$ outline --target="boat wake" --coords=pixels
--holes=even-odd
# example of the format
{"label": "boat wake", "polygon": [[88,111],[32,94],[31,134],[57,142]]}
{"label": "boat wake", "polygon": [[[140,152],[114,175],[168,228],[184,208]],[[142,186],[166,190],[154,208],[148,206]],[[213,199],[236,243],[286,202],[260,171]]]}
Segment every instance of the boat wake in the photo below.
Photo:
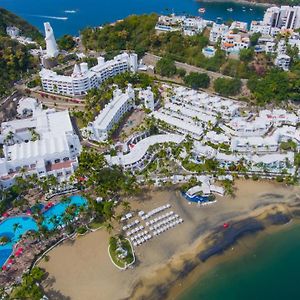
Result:
{"label": "boat wake", "polygon": [[63,20],[68,20],[68,17],[61,17],[55,16],[39,15],[29,15],[33,17],[44,18],[50,19]]}
{"label": "boat wake", "polygon": [[64,10],[64,12],[69,14],[73,14],[77,13],[77,10]]}

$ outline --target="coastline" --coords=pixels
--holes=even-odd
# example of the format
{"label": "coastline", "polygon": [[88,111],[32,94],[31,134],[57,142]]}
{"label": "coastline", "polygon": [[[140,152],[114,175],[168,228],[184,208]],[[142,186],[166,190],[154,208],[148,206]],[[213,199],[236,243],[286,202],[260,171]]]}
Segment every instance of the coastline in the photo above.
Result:
{"label": "coastline", "polygon": [[[255,245],[258,239],[263,239],[263,236],[277,232],[287,228],[279,225],[287,225],[296,216],[292,216],[286,206],[282,204],[270,205],[259,210],[258,215],[254,213],[231,222],[234,229],[229,232],[225,230],[221,235],[221,240],[215,239],[220,237],[220,228],[214,230],[205,237],[203,241],[198,241],[185,252],[168,262],[168,264],[160,269],[157,268],[155,277],[149,277],[143,281],[138,282],[134,288],[132,294],[125,300],[134,299],[157,299],[176,300],[197,281],[209,271],[222,263],[236,259],[244,255],[252,250],[251,243]],[[224,245],[215,250],[214,240]],[[247,249],[242,245],[247,244]],[[207,252],[211,252],[208,256]]]}
{"label": "coastline", "polygon": [[276,6],[276,5],[271,3],[255,2],[248,0],[196,0],[196,2],[201,3],[201,2],[206,3],[222,3],[226,2],[229,3],[246,4],[244,5],[258,6],[267,8],[269,7]]}
{"label": "coastline", "polygon": [[[237,184],[237,197],[232,199],[227,197],[219,198],[216,204],[208,207],[195,209],[196,205],[190,205],[173,191],[153,191],[134,202],[139,209],[165,201],[174,201],[174,210],[181,208],[181,214],[186,210],[185,223],[162,238],[155,239],[145,247],[144,245],[136,249],[137,262],[134,268],[123,272],[116,269],[106,256],[108,234],[102,230],[87,235],[73,242],[65,242],[49,253],[51,261],[47,262],[42,261],[40,265],[49,273],[49,278],[43,285],[50,296],[55,291],[72,299],[89,299],[101,290],[101,294],[98,299],[175,299],[198,278],[195,274],[212,269],[216,265],[231,256],[237,256],[243,253],[237,245],[240,240],[248,239],[249,235],[242,237],[246,233],[268,232],[283,226],[272,226],[276,224],[283,224],[300,215],[300,200],[297,195],[300,190],[296,187],[288,187],[272,182],[258,182],[239,180]],[[202,262],[201,257],[209,247],[217,249],[211,257]],[[230,222],[230,230],[220,230],[224,222]],[[70,268],[70,275],[66,278],[64,270]],[[221,246],[214,243],[222,241],[227,242]],[[235,251],[225,250],[232,248],[233,242]],[[227,233],[223,238],[220,232]],[[257,235],[252,233],[249,237],[254,237]],[[114,289],[117,284],[119,289]],[[213,255],[218,253],[223,255]]]}

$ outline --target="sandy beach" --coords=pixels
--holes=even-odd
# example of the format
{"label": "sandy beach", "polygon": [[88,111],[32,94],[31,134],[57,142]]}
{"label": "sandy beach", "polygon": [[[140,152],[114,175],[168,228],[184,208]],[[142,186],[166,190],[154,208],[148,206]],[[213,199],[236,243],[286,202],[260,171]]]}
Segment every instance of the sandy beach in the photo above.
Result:
{"label": "sandy beach", "polygon": [[[50,260],[48,262],[42,261],[39,265],[49,273],[48,279],[44,282],[44,286],[50,299],[131,299],[158,299],[158,294],[161,299],[174,299],[193,279],[200,264],[202,272],[214,266],[222,256],[214,256],[203,263],[199,258],[199,253],[207,248],[211,242],[210,235],[217,232],[225,221],[239,220],[251,217],[264,218],[267,211],[284,213],[289,210],[286,206],[296,204],[298,200],[299,187],[288,187],[281,184],[270,182],[254,182],[240,179],[236,184],[236,194],[235,198],[225,197],[219,197],[217,203],[208,206],[200,207],[196,204],[189,204],[180,194],[178,190],[161,190],[149,191],[141,197],[129,200],[133,209],[148,211],[162,204],[170,203],[174,212],[178,214],[184,219],[184,223],[162,234],[136,249],[137,262],[134,268],[122,272],[113,266],[107,253],[108,239],[108,233],[103,229],[60,245],[49,253]],[[238,255],[243,251],[236,246],[234,251],[229,255]]]}

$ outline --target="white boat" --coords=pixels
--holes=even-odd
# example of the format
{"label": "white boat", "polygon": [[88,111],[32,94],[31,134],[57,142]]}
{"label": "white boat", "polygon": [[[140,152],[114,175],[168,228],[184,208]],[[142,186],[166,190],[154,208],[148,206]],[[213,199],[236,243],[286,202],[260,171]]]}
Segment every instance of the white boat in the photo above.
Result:
{"label": "white boat", "polygon": [[227,11],[229,12],[233,12],[233,8],[228,8]]}

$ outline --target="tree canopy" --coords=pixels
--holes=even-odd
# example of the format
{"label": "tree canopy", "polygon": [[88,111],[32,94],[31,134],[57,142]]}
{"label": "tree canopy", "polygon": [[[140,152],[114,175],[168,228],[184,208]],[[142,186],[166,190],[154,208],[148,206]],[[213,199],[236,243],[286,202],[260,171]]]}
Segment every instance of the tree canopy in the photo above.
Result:
{"label": "tree canopy", "polygon": [[240,92],[242,83],[241,84],[241,80],[236,78],[232,79],[224,78],[217,78],[214,82],[214,90],[219,94],[223,96],[232,96],[236,95]]}
{"label": "tree canopy", "polygon": [[194,89],[203,88],[208,88],[210,83],[210,79],[208,75],[205,73],[201,73],[191,72],[191,73],[185,76],[184,79],[185,84]]}
{"label": "tree canopy", "polygon": [[249,79],[248,83],[248,87],[252,93],[253,97],[254,97],[258,104],[262,104],[269,103],[272,101],[281,102],[279,101],[287,100],[290,93],[288,73],[278,70],[272,70],[265,75],[265,76],[260,78],[256,77]]}
{"label": "tree canopy", "polygon": [[14,26],[19,28],[21,30],[21,34],[31,38],[36,41],[40,42],[43,41],[43,37],[39,30],[23,19],[16,15],[5,9],[0,7],[0,35],[6,35],[6,27],[10,26]]}
{"label": "tree canopy", "polygon": [[76,44],[73,37],[71,35],[65,34],[67,35],[64,35],[60,38],[59,38],[57,42],[60,49],[68,51],[74,48]]}
{"label": "tree canopy", "polygon": [[169,57],[163,57],[157,62],[156,67],[156,72],[160,75],[162,76],[171,77],[176,74],[177,68],[176,68],[174,60],[173,60]]}

